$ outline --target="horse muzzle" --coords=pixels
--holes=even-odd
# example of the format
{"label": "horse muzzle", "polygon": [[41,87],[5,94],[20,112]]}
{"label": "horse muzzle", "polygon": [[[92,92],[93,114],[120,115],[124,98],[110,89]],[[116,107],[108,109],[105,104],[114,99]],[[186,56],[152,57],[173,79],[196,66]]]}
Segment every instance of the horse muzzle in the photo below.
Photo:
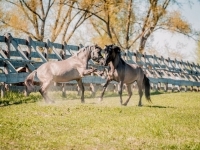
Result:
{"label": "horse muzzle", "polygon": [[104,66],[105,62],[103,58],[101,58],[98,63],[103,66]]}
{"label": "horse muzzle", "polygon": [[103,62],[103,66],[108,66],[108,62],[106,60]]}

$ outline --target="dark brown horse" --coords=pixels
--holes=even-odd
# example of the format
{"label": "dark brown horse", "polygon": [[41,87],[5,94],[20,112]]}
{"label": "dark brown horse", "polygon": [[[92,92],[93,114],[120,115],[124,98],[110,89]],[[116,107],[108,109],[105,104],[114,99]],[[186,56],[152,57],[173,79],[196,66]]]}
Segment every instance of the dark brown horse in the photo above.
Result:
{"label": "dark brown horse", "polygon": [[[142,102],[143,90],[144,87],[145,91],[145,96],[148,101],[151,102],[150,95],[150,84],[149,80],[144,73],[144,72],[142,69],[142,68],[135,64],[129,64],[124,61],[121,57],[120,51],[121,51],[119,47],[114,45],[110,45],[105,47],[105,57],[104,64],[105,66],[109,65],[110,66],[110,70],[108,72],[107,80],[103,87],[103,90],[101,94],[100,100],[104,99],[103,98],[103,96],[107,86],[108,86],[109,82],[113,80],[118,82],[119,83],[118,87],[118,91],[120,96],[120,100],[121,104],[126,106],[128,103],[132,95],[131,84],[136,81],[138,86],[139,94],[139,101],[138,106],[142,106]],[[122,96],[122,88],[124,84],[126,84],[129,97],[125,103],[123,103]]]}
{"label": "dark brown horse", "polygon": [[83,77],[92,73],[97,69],[91,68],[93,69],[88,69],[88,61],[91,59],[97,62],[103,62],[103,57],[101,54],[101,50],[102,50],[99,46],[95,45],[91,46],[87,46],[82,48],[75,54],[69,58],[65,60],[61,61],[48,62],[43,64],[36,70],[29,74],[25,81],[25,85],[27,86],[28,91],[32,91],[33,87],[34,88],[33,84],[34,78],[37,74],[37,76],[40,81],[42,85],[40,90],[39,91],[47,103],[48,102],[55,102],[49,98],[47,94],[48,90],[52,83],[53,82],[67,82],[72,80],[76,80],[80,89],[81,89],[82,92],[81,99],[82,104],[84,101],[84,87],[82,81],[82,77]]}

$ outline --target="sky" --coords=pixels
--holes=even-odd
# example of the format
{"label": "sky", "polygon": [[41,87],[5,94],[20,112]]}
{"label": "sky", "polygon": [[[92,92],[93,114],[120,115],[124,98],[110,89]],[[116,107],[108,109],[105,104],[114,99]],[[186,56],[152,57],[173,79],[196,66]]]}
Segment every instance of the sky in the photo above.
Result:
{"label": "sky", "polygon": [[[160,32],[155,32],[154,37],[153,43],[152,45],[158,49],[162,50],[163,46],[166,44],[167,44],[173,49],[180,49],[182,54],[183,53],[186,57],[183,59],[192,62],[194,62],[195,59],[197,59],[195,53],[197,46],[195,41],[184,36],[179,34],[174,34],[164,31],[158,31]],[[179,9],[181,13],[182,16],[191,24],[192,28],[193,28],[200,31],[200,2],[197,2],[197,0],[193,0],[193,5],[191,6],[188,5],[188,3],[182,4],[184,5],[180,8]],[[166,53],[165,59],[167,57],[168,57]],[[177,9],[177,6],[176,8],[173,9]],[[180,46],[181,45],[183,46]]]}

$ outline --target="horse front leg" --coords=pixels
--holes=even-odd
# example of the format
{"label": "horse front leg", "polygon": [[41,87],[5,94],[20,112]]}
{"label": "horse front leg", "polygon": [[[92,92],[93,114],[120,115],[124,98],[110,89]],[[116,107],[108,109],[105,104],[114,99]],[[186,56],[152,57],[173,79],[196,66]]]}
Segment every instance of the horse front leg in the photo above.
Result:
{"label": "horse front leg", "polygon": [[98,70],[96,68],[92,68],[90,69],[86,69],[82,72],[81,77],[88,75]]}
{"label": "horse front leg", "polygon": [[120,102],[122,106],[123,104],[122,95],[122,91],[123,83],[121,80],[118,85],[118,93],[120,96]]}
{"label": "horse front leg", "polygon": [[84,103],[85,103],[84,96],[84,89],[85,91],[84,86],[82,80],[83,79],[80,79],[76,80],[81,91],[81,102]]}
{"label": "horse front leg", "polygon": [[99,100],[102,101],[103,99],[104,94],[107,87],[111,80],[107,79],[105,84],[103,85],[103,89]]}
{"label": "horse front leg", "polygon": [[110,71],[108,73],[108,77],[109,77],[111,81],[114,77],[115,68],[113,62],[111,62],[109,63]]}
{"label": "horse front leg", "polygon": [[127,100],[127,101],[122,105],[127,106],[128,103],[132,95],[132,93],[131,84],[127,84],[127,88],[128,94],[129,96]]}

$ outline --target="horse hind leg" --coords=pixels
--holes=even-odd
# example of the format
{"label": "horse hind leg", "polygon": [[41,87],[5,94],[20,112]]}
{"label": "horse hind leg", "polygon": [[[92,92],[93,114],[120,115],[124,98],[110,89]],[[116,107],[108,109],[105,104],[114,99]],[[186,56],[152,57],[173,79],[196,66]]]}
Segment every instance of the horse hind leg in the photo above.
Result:
{"label": "horse hind leg", "polygon": [[142,101],[143,91],[142,87],[143,88],[142,82],[138,82],[137,80],[138,87],[139,99],[139,101],[138,106],[142,106]]}
{"label": "horse hind leg", "polygon": [[131,84],[128,84],[127,87],[128,94],[129,96],[127,100],[127,101],[122,105],[127,106],[128,103],[132,95]]}
{"label": "horse hind leg", "polygon": [[122,95],[122,91],[123,83],[121,80],[118,85],[118,93],[120,96],[120,102],[122,106],[123,104]]}
{"label": "horse hind leg", "polygon": [[46,82],[42,84],[42,86],[39,91],[44,99],[46,103],[54,103],[54,101],[49,98],[48,95],[48,88],[50,87],[51,81],[47,82]]}

